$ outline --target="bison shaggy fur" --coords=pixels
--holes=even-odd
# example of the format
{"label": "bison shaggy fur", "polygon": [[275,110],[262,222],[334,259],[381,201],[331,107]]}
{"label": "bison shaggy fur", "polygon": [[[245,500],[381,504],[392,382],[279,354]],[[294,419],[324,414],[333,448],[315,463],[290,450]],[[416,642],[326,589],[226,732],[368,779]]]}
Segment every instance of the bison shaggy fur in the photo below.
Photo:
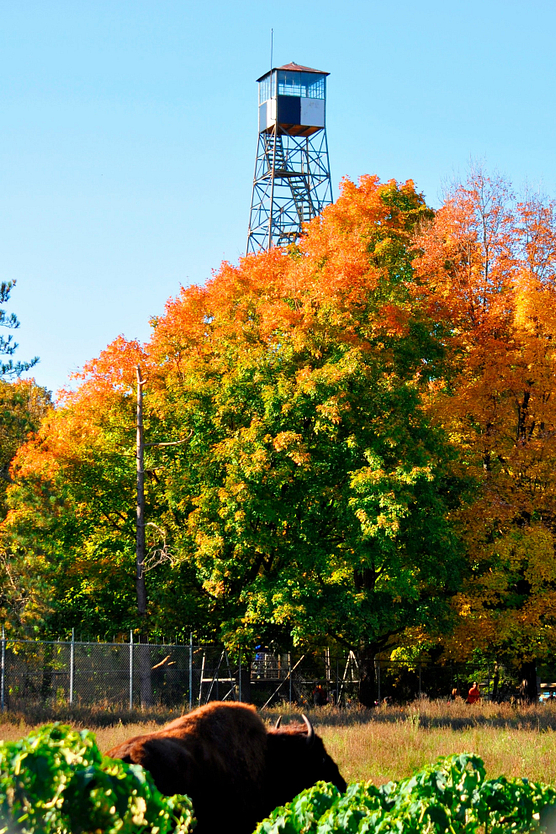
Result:
{"label": "bison shaggy fur", "polygon": [[333,782],[340,791],[346,790],[346,784],[320,738],[314,733],[309,723],[267,729],[252,706],[239,703],[213,702],[177,719],[158,731],[134,737],[108,751],[109,757],[141,765],[150,772],[158,789],[165,795],[186,794],[191,798],[197,820],[196,834],[214,834],[225,831],[235,834],[250,834],[257,823],[277,807],[320,780]]}

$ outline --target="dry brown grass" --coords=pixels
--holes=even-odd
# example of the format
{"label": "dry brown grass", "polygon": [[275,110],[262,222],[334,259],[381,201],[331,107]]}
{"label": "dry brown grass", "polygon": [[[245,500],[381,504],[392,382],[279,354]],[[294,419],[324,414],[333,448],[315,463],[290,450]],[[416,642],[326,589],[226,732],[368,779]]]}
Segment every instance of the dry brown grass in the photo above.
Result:
{"label": "dry brown grass", "polygon": [[432,762],[439,756],[471,751],[481,756],[485,763],[488,775],[526,776],[535,780],[556,783],[556,733],[552,730],[543,731],[508,729],[502,730],[491,727],[475,727],[463,730],[444,728],[427,729],[402,722],[395,724],[371,722],[364,725],[341,728],[323,727],[320,731],[330,753],[338,763],[341,771],[348,782],[369,779],[378,784],[407,777],[416,770]]}
{"label": "dry brown grass", "polygon": [[[519,706],[487,704],[471,707],[464,703],[430,702],[423,700],[404,707],[383,707],[372,711],[353,709],[347,711],[329,707],[307,711],[347,781],[370,779],[377,784],[405,777],[442,755],[473,751],[484,759],[488,775],[526,776],[532,779],[556,784],[556,705]],[[104,751],[134,735],[154,730],[167,721],[176,717],[176,713],[159,710],[152,711],[140,722],[136,713],[101,711],[72,711],[9,715],[0,716],[0,737],[6,740],[17,739],[36,726],[56,718],[74,726],[95,729],[100,749]],[[266,712],[263,718],[273,723],[279,714],[300,717],[296,709],[285,708]]]}

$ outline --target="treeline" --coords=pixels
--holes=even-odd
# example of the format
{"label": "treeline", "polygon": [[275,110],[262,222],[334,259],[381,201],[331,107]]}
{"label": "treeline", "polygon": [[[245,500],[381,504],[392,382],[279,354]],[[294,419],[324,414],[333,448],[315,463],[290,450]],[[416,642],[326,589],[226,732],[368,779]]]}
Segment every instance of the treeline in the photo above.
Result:
{"label": "treeline", "polygon": [[13,459],[1,532],[2,616],[13,630],[59,636],[75,629],[107,638],[138,626],[135,592],[135,432],[138,365],[144,378],[148,627],[150,634],[176,634],[223,639],[228,647],[340,645],[355,650],[362,674],[361,701],[374,701],[374,656],[467,658],[482,652],[516,663],[533,677],[535,663],[552,654],[556,639],[555,468],[556,205],[534,196],[517,203],[504,183],[478,173],[452,191],[434,213],[411,183],[381,182],[374,176],[344,182],[340,199],[310,224],[298,247],[243,258],[237,267],[226,263],[204,286],[184,288],[153,323],[152,338],[144,345],[120,337],[84,369],[76,390],[63,393]]}

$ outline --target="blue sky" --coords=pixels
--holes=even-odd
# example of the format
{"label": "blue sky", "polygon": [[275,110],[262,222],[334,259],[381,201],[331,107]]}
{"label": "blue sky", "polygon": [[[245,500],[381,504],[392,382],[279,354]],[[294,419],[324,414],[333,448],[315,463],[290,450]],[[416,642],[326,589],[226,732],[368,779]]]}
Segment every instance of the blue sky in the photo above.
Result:
{"label": "blue sky", "polygon": [[471,159],[508,177],[519,191],[525,185],[556,196],[555,50],[556,4],[551,0],[524,3],[507,0],[360,2],[355,0],[312,2],[146,0],[0,0],[0,70],[2,81],[0,164],[2,280],[17,280],[10,307],[21,319],[18,358],[41,357],[34,374],[38,382],[54,390],[119,334],[148,339],[150,316],[162,313],[165,301],[184,285],[203,282],[224,259],[234,262],[244,253],[257,137],[257,78],[269,68],[270,28],[274,29],[274,65],[293,61],[330,72],[327,100],[328,141],[335,194],[341,177],[375,173],[384,179],[413,179],[431,205],[438,206],[445,185],[465,173]]}

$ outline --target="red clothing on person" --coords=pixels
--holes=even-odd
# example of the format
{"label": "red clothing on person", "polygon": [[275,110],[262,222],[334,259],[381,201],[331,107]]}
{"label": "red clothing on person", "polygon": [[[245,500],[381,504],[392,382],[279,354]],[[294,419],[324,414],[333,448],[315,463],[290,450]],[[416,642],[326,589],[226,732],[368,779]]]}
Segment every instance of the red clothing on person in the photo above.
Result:
{"label": "red clothing on person", "polygon": [[467,698],[467,703],[471,704],[475,704],[480,700],[481,696],[479,688],[476,684],[469,690]]}

